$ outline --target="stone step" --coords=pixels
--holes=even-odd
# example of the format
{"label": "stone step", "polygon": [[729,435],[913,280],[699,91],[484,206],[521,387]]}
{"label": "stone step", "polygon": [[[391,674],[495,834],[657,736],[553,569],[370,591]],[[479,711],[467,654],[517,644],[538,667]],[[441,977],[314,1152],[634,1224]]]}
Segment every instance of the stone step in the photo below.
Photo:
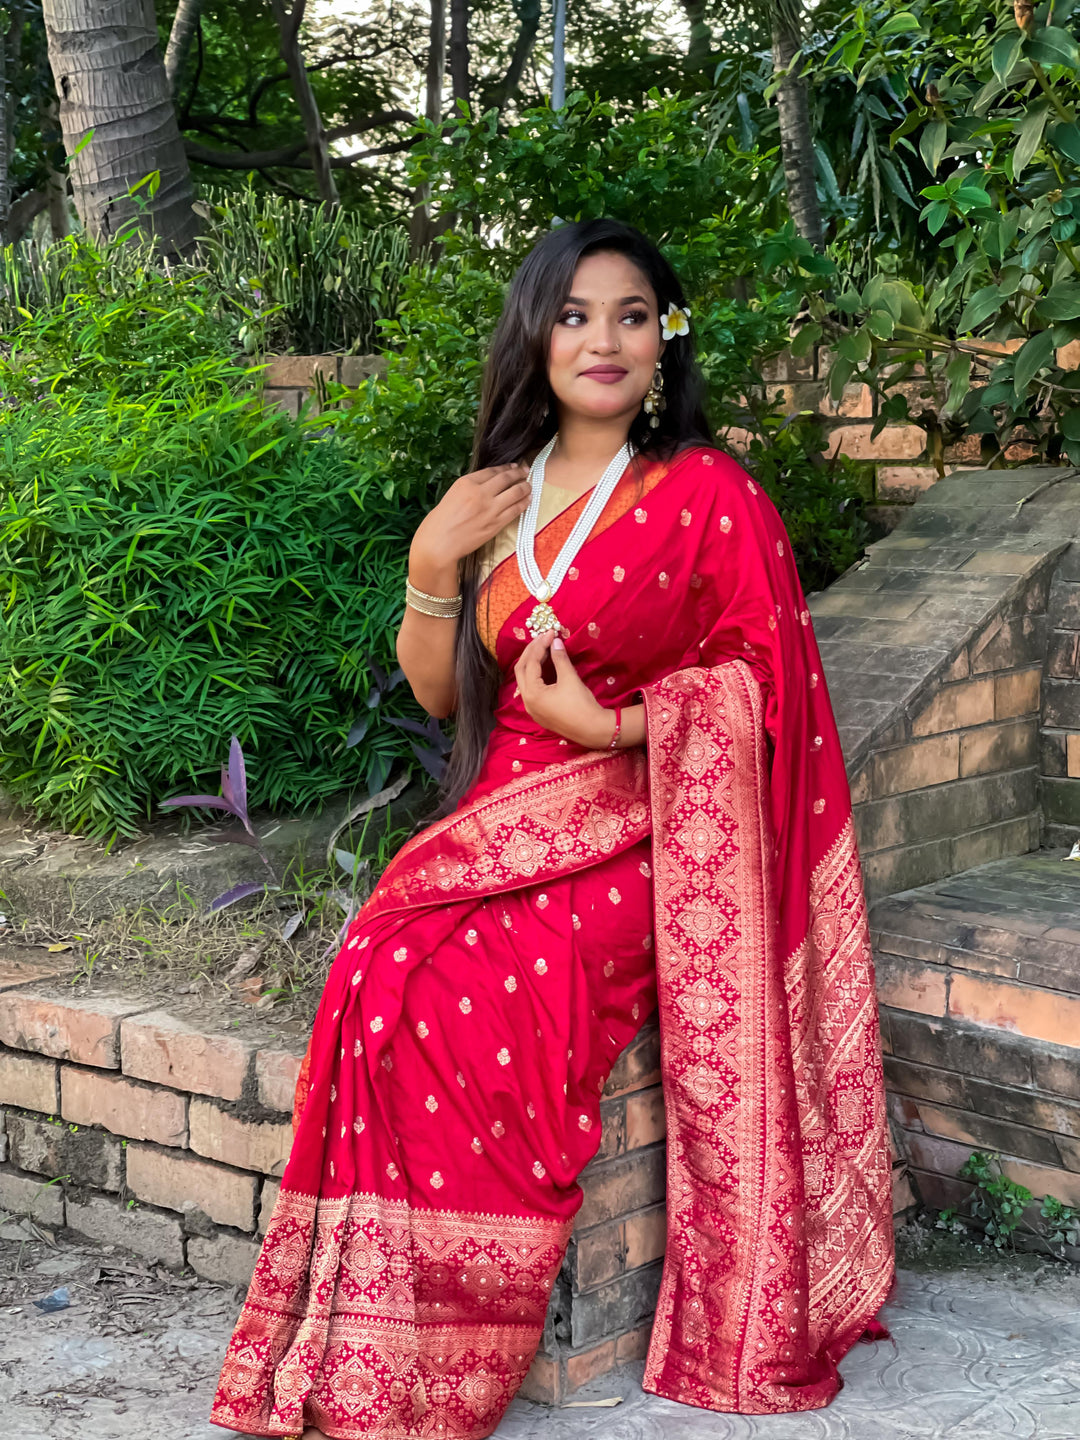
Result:
{"label": "stone step", "polygon": [[1012,857],[876,901],[871,914],[890,1111],[898,1141],[924,1204],[954,1206],[971,1190],[956,1174],[973,1150],[1000,1152],[1004,1171],[1040,1199],[1049,1196],[1080,1207],[1080,863],[1065,860],[1066,850]]}

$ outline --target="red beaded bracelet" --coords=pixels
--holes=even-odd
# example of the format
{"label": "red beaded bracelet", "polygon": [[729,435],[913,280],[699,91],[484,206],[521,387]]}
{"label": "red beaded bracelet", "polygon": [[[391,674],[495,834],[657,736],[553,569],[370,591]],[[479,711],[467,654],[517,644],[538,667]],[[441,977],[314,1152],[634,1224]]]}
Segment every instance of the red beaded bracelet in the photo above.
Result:
{"label": "red beaded bracelet", "polygon": [[622,715],[622,711],[621,707],[615,707],[615,726],[612,738],[608,748],[614,751],[617,747],[621,731]]}

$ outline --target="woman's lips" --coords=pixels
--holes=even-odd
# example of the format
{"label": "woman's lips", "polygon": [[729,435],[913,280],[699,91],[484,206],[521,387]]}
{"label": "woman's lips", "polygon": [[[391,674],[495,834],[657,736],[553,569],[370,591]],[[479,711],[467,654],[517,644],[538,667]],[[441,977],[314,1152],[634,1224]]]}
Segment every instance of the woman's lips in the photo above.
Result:
{"label": "woman's lips", "polygon": [[617,366],[597,366],[580,373],[585,377],[590,378],[605,384],[611,384],[616,383],[625,377],[628,373],[627,369]]}

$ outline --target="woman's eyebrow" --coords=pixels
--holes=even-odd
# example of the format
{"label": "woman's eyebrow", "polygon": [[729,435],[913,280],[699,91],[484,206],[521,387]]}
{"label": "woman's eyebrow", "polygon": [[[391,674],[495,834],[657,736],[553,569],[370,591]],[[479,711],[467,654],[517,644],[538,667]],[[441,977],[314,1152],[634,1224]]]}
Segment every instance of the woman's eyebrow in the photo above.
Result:
{"label": "woman's eyebrow", "polygon": [[[648,303],[645,297],[640,295],[633,295],[622,297],[616,302],[619,305],[626,305],[632,303],[639,303],[646,304]],[[571,295],[566,298],[565,304],[573,304],[584,307],[591,303],[587,300]]]}

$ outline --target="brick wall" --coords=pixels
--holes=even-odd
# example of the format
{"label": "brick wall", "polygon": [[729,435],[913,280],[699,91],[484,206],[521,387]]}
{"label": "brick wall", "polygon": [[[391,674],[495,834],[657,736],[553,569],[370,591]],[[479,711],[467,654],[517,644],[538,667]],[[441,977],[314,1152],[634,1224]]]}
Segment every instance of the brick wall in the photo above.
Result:
{"label": "brick wall", "polygon": [[[173,1016],[119,996],[76,1000],[26,987],[0,992],[0,1209],[34,1216],[43,1225],[63,1227],[223,1283],[246,1287],[274,1204],[292,1138],[288,1118],[299,1061],[293,1053],[250,1045],[235,1035],[203,1033]],[[522,1393],[553,1404],[597,1376],[646,1353],[666,1240],[665,1124],[657,1027],[650,1023],[625,1050],[612,1071],[601,1102],[602,1136],[599,1152],[582,1177],[583,1201],[565,1261],[553,1291],[541,1346]],[[914,1202],[898,1151],[893,1184],[897,1214]]]}
{"label": "brick wall", "polygon": [[922,1201],[936,1207],[958,1204],[971,1189],[956,1174],[973,1149],[1000,1152],[1006,1173],[1041,1198],[1049,1194],[1077,1207],[1080,1200],[1080,868],[1044,854],[1008,860],[876,903],[871,914],[891,1115]]}
{"label": "brick wall", "polygon": [[118,1244],[170,1265],[187,1265],[206,1278],[246,1286],[292,1138],[288,1115],[299,1059],[289,1052],[250,1045],[236,1036],[205,1034],[163,1011],[124,997],[73,998],[25,987],[0,993],[0,1104],[5,1134],[0,1141],[0,1209],[31,1214],[45,1224],[64,1225],[102,1242]]}
{"label": "brick wall", "polygon": [[1042,718],[1040,756],[1041,785],[1044,814],[1044,842],[1050,845],[1072,845],[1080,836],[1080,544],[1073,543],[1061,561],[1051,586],[1048,607],[1048,639],[1046,663],[1042,686]]}
{"label": "brick wall", "polygon": [[284,409],[295,418],[302,404],[316,392],[321,382],[333,381],[354,388],[365,379],[382,369],[384,362],[380,355],[332,355],[284,355],[271,358],[261,378],[263,398],[269,403]]}

